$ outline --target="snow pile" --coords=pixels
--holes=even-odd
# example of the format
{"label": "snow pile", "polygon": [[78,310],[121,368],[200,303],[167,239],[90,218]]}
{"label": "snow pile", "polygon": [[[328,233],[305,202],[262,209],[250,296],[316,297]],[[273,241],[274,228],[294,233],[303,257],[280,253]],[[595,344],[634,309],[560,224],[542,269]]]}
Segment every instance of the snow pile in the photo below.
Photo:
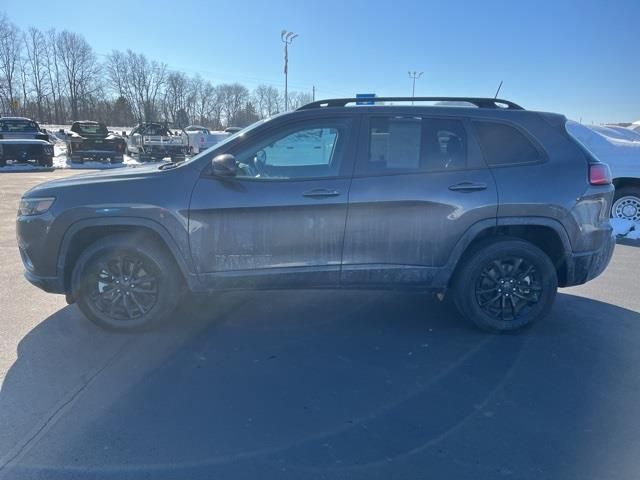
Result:
{"label": "snow pile", "polygon": [[630,220],[618,218],[611,218],[610,222],[617,237],[626,239],[631,240],[640,240],[640,223],[637,223]]}
{"label": "snow pile", "polygon": [[[617,130],[605,127],[589,127],[573,121],[569,121],[566,126],[567,130],[572,136],[578,140],[591,152],[602,161],[609,163],[613,171],[615,163],[632,161],[636,162],[640,165],[640,141],[625,139]],[[640,177],[640,166],[638,168]]]}

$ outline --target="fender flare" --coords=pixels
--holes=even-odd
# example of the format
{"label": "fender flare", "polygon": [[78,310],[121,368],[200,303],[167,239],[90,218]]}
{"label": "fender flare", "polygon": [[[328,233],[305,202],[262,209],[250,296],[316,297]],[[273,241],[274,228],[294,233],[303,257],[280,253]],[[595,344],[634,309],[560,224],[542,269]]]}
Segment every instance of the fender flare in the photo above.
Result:
{"label": "fender flare", "polygon": [[557,220],[545,217],[506,217],[480,220],[469,227],[457,242],[450,253],[448,261],[440,270],[434,280],[434,286],[438,288],[446,288],[454,272],[462,257],[473,241],[477,239],[479,235],[488,230],[503,226],[541,226],[551,228],[558,236],[563,246],[564,251],[568,254],[572,253],[572,249],[568,234],[562,224]]}
{"label": "fender flare", "polygon": [[199,279],[196,274],[190,257],[185,255],[173,237],[163,225],[153,220],[139,217],[115,217],[94,218],[81,220],[74,223],[68,227],[64,234],[59,248],[58,257],[56,264],[56,269],[60,278],[65,278],[65,273],[64,271],[70,245],[74,237],[83,230],[94,227],[120,227],[125,226],[146,228],[157,234],[164,243],[175,260],[187,283],[191,290],[199,290]]}

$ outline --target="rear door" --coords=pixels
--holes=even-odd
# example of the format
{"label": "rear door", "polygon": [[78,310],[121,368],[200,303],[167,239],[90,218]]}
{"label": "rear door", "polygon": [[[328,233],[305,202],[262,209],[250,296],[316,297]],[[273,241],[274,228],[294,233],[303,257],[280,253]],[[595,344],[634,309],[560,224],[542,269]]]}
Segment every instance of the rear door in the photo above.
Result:
{"label": "rear door", "polygon": [[400,283],[430,286],[438,268],[445,265],[454,246],[468,228],[480,220],[495,222],[497,207],[497,194],[492,175],[484,164],[478,147],[470,132],[467,120],[456,117],[442,117],[418,115],[373,115],[363,120],[360,135],[360,150],[351,189],[341,279],[344,284],[379,284]]}
{"label": "rear door", "polygon": [[221,178],[206,174],[197,182],[192,196],[189,225],[192,254],[201,277],[214,288],[223,284],[233,286],[235,279],[246,285],[248,277],[270,286],[338,285],[344,237],[350,174],[353,169],[353,137],[354,117],[339,117],[313,120],[291,121],[279,125],[231,150],[239,164],[239,174],[233,178]]}

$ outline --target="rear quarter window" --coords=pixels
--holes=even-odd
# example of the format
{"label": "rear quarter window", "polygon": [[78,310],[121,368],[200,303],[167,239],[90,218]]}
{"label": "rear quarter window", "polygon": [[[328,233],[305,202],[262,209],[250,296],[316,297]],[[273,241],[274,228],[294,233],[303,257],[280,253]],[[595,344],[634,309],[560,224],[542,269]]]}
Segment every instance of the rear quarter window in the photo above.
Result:
{"label": "rear quarter window", "polygon": [[542,161],[543,157],[540,152],[532,142],[522,133],[518,129],[506,124],[491,122],[474,121],[473,124],[478,141],[485,159],[488,165],[493,166],[533,163]]}

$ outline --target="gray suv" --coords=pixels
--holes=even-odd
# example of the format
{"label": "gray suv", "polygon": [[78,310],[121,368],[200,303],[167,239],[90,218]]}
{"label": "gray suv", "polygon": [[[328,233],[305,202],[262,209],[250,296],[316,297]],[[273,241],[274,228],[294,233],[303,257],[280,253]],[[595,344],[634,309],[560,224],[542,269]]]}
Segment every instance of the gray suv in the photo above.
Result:
{"label": "gray suv", "polygon": [[23,195],[17,219],[18,242],[28,280],[45,291],[67,295],[91,321],[109,329],[138,330],[168,319],[188,292],[214,292],[232,289],[317,288],[408,288],[451,296],[462,315],[484,330],[511,332],[547,315],[559,287],[581,284],[599,275],[609,263],[615,244],[609,217],[614,190],[607,165],[599,162],[566,131],[564,115],[527,111],[507,100],[476,98],[377,98],[382,105],[358,105],[354,98],[319,101],[254,124],[187,161],[82,175],[41,184]]}

